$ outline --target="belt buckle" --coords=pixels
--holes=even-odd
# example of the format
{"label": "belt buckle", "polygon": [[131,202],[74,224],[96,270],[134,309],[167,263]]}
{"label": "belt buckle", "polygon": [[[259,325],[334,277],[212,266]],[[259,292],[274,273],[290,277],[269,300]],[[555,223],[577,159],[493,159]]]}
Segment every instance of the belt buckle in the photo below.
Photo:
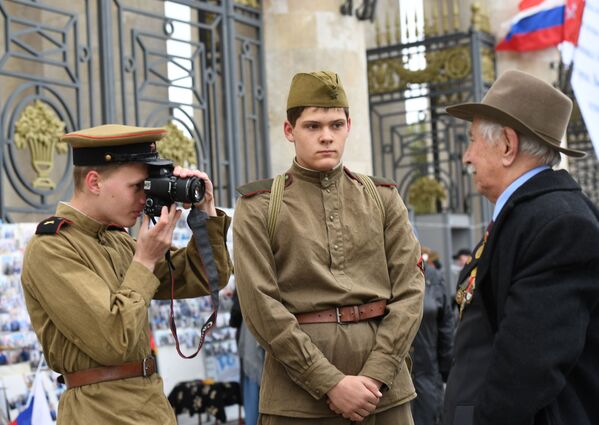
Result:
{"label": "belt buckle", "polygon": [[150,376],[151,376],[150,369],[152,366],[154,361],[155,361],[153,357],[151,356],[147,356],[149,357],[144,358],[142,362],[142,376],[146,378]]}
{"label": "belt buckle", "polygon": [[347,319],[343,319],[341,318],[341,314],[340,307],[335,307],[336,319],[336,323],[341,324],[343,324],[359,322],[360,320],[359,306],[355,305],[353,306],[347,307],[349,306],[341,307],[342,308],[352,308],[354,315],[353,319],[351,318]]}
{"label": "belt buckle", "polygon": [[336,322],[337,324],[341,324],[345,323],[341,320],[341,315],[339,307],[335,307],[336,318]]}

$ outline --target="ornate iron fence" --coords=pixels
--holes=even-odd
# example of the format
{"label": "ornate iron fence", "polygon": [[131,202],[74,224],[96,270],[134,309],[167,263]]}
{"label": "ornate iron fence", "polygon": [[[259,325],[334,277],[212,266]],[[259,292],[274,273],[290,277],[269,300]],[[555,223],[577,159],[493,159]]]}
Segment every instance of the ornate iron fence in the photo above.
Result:
{"label": "ornate iron fence", "polygon": [[476,222],[485,222],[490,218],[488,205],[472,187],[471,178],[465,172],[461,158],[468,142],[467,123],[452,118],[445,113],[445,106],[462,102],[479,101],[495,78],[494,38],[474,25],[469,32],[456,32],[438,35],[427,34],[421,40],[408,43],[398,43],[367,50],[371,130],[373,145],[373,161],[375,174],[392,178],[398,183],[401,196],[413,206],[429,190],[433,201],[428,213],[461,213],[478,215]]}
{"label": "ornate iron fence", "polygon": [[560,63],[559,70],[558,85],[562,91],[572,99],[574,103],[574,107],[567,131],[567,142],[569,147],[586,152],[587,156],[581,159],[571,159],[569,162],[569,171],[581,186],[586,195],[599,207],[599,162],[581,113],[571,86],[571,69]]}
{"label": "ornate iron fence", "polygon": [[0,218],[6,221],[31,221],[54,211],[57,201],[68,198],[72,190],[70,151],[57,142],[61,133],[104,123],[121,123],[143,126],[169,126],[176,131],[168,152],[177,151],[181,140],[191,140],[191,150],[185,150],[187,162],[207,171],[214,181],[217,205],[232,207],[235,198],[234,189],[238,183],[266,176],[269,170],[265,85],[262,45],[262,29],[260,5],[257,0],[181,0],[166,2],[158,0],[75,0],[70,2],[11,0],[0,0],[0,161],[2,168],[0,175]]}

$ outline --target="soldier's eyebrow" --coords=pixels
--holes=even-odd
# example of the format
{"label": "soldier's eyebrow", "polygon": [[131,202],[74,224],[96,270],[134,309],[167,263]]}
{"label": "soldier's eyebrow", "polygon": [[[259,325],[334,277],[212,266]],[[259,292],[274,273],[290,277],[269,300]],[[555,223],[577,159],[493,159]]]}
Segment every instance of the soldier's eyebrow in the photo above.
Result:
{"label": "soldier's eyebrow", "polygon": [[307,120],[302,123],[303,126],[310,126],[317,125],[319,126],[323,124],[319,121],[315,120]]}
{"label": "soldier's eyebrow", "polygon": [[143,184],[146,179],[146,177],[143,178],[139,179],[138,179],[131,182],[131,186],[134,186],[143,185]]}

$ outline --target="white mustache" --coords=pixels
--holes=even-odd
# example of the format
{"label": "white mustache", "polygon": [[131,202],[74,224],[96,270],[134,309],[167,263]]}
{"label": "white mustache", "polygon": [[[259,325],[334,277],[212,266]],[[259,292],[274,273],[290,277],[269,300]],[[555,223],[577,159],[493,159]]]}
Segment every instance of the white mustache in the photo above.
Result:
{"label": "white mustache", "polygon": [[470,175],[474,175],[476,173],[476,169],[475,169],[474,165],[470,164],[467,164],[465,168],[466,172]]}

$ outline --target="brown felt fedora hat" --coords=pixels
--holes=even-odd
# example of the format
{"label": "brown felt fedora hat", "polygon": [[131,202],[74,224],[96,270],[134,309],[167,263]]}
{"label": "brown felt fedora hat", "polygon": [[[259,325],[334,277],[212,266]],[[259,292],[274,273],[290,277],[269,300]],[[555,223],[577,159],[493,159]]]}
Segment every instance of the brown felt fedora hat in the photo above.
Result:
{"label": "brown felt fedora hat", "polygon": [[572,101],[560,91],[549,84],[525,72],[515,70],[511,70],[502,74],[493,84],[480,103],[466,103],[454,105],[446,108],[447,113],[455,117],[470,121],[476,116],[496,122],[504,126],[510,127],[523,134],[531,136],[553,147],[566,155],[579,158],[586,156],[586,152],[560,147],[561,141],[565,134],[573,106]]}

